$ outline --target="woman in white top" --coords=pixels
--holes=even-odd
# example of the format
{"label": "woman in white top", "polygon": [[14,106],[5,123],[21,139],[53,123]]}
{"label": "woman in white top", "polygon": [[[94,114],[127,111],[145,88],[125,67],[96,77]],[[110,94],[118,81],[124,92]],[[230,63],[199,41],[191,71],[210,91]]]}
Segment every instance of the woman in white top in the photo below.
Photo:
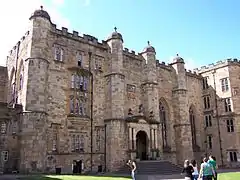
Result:
{"label": "woman in white top", "polygon": [[192,173],[193,177],[193,180],[198,180],[199,173],[198,170],[196,160],[192,160],[191,165],[193,166],[194,172]]}

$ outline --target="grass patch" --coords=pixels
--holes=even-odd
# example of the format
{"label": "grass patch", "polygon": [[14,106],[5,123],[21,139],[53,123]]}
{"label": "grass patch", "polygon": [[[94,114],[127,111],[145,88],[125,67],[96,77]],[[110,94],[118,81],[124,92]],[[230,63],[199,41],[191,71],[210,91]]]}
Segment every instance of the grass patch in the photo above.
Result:
{"label": "grass patch", "polygon": [[218,180],[238,180],[239,179],[240,180],[240,172],[235,172],[233,173],[232,171],[231,173],[227,173],[219,174],[218,177],[219,177]]}
{"label": "grass patch", "polygon": [[44,175],[40,176],[35,176],[21,177],[17,179],[22,180],[129,180],[129,178],[117,177],[112,177],[96,176],[88,176],[66,175],[57,176],[53,175]]}

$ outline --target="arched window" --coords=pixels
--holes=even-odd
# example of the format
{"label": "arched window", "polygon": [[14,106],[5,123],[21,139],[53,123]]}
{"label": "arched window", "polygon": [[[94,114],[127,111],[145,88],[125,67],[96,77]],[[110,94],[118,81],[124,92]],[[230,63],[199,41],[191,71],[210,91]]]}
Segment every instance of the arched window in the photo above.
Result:
{"label": "arched window", "polygon": [[167,137],[167,114],[165,105],[161,102],[160,101],[159,106],[160,120],[161,124],[162,134],[163,148],[168,146]]}
{"label": "arched window", "polygon": [[19,77],[18,81],[19,85],[18,83],[18,89],[21,90],[22,90],[23,86],[23,79],[24,75],[23,77],[24,72],[23,61],[23,59],[20,64],[19,75],[18,79]]}
{"label": "arched window", "polygon": [[8,82],[10,82],[9,86],[11,91],[10,90],[11,99],[10,97],[10,102],[13,103],[15,102],[15,70],[14,67],[11,71],[10,77],[10,81]]}
{"label": "arched window", "polygon": [[74,97],[72,97],[74,96],[70,97],[70,113],[73,114],[74,112]]}
{"label": "arched window", "polygon": [[197,144],[196,141],[196,130],[195,119],[194,108],[191,106],[189,110],[189,116],[191,128],[192,136],[192,144],[194,148]]}

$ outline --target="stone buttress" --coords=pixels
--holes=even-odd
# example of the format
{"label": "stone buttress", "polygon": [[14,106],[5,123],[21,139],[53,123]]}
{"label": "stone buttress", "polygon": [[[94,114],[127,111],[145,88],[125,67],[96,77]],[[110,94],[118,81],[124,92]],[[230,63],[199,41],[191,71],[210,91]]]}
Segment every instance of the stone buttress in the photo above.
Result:
{"label": "stone buttress", "polygon": [[190,122],[189,118],[188,101],[186,82],[186,74],[185,70],[184,61],[182,58],[177,55],[177,57],[175,58],[173,63],[171,64],[175,70],[177,75],[177,85],[173,90],[173,98],[175,121],[174,127],[175,131],[176,142],[177,156],[177,161],[180,165],[181,164],[187,159],[192,159],[193,157],[192,140],[192,136]]}

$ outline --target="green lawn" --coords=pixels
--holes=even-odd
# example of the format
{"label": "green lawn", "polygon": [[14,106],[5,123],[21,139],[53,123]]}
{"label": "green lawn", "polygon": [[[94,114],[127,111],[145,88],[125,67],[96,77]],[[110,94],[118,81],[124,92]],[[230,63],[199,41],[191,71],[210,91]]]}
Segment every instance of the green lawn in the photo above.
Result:
{"label": "green lawn", "polygon": [[[47,175],[43,176],[31,176],[19,178],[19,180],[130,180],[130,178],[114,177],[95,176],[83,176],[65,175],[56,176],[54,175]],[[236,172],[238,173],[227,173],[219,174],[218,176],[218,180],[240,180],[240,172]]]}
{"label": "green lawn", "polygon": [[48,175],[50,176],[47,175],[43,176],[35,176],[19,178],[19,180],[129,180],[129,178],[117,177],[112,177],[96,176],[78,176],[64,175],[58,176],[52,175],[54,176]]}
{"label": "green lawn", "polygon": [[237,173],[227,173],[219,174],[218,177],[219,177],[218,180],[240,180],[240,172],[235,172]]}

